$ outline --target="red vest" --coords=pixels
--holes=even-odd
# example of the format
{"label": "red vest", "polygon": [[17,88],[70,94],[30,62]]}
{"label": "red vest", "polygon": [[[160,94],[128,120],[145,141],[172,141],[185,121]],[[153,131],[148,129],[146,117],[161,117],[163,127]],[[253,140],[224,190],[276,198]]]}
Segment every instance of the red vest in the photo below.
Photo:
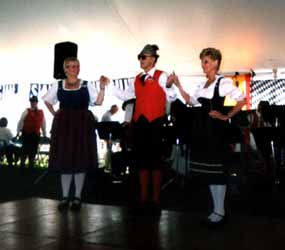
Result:
{"label": "red vest", "polygon": [[143,86],[140,79],[141,74],[136,76],[134,84],[135,88],[136,102],[135,110],[133,118],[134,121],[137,121],[141,114],[150,122],[156,119],[165,115],[166,101],[166,94],[162,88],[159,84],[159,78],[163,71],[156,70],[153,77],[148,77],[145,81]]}
{"label": "red vest", "polygon": [[24,120],[23,130],[22,128],[23,133],[32,134],[30,133],[35,133],[39,135],[40,135],[40,129],[42,125],[44,117],[43,111],[41,110],[32,110],[29,108],[28,107],[28,112]]}

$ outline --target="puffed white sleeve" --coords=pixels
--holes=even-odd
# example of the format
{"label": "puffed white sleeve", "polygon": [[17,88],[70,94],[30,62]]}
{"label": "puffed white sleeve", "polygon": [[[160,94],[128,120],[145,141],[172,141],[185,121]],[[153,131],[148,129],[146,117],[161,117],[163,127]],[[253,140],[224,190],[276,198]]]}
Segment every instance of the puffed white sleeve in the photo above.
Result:
{"label": "puffed white sleeve", "polygon": [[87,83],[87,87],[89,94],[89,105],[91,106],[95,106],[95,105],[98,95],[99,92],[95,86],[95,85],[90,82]]}
{"label": "puffed white sleeve", "polygon": [[58,101],[57,95],[58,87],[58,82],[54,83],[53,83],[51,87],[50,87],[48,91],[42,98],[44,101],[49,103],[53,105],[55,105]]}
{"label": "puffed white sleeve", "polygon": [[223,78],[220,83],[219,92],[221,96],[228,96],[232,99],[236,101],[241,101],[245,98],[245,94],[237,87],[234,85],[232,79],[228,78]]}
{"label": "puffed white sleeve", "polygon": [[108,86],[110,89],[111,94],[118,98],[119,99],[123,101],[127,101],[127,100],[135,98],[134,80],[132,79],[130,82],[129,86],[124,90],[122,90],[113,85]]}
{"label": "puffed white sleeve", "polygon": [[198,84],[197,84],[193,91],[193,92],[190,96],[190,100],[191,104],[195,106],[195,105],[199,105],[200,104],[198,100],[199,97],[201,97],[200,91],[202,87],[202,83]]}
{"label": "puffed white sleeve", "polygon": [[174,85],[173,85],[170,87],[166,87],[167,80],[168,78],[168,74],[165,72],[164,72],[160,75],[159,80],[159,85],[161,86],[165,93],[167,98],[167,101],[172,102],[176,100],[177,99],[177,95]]}

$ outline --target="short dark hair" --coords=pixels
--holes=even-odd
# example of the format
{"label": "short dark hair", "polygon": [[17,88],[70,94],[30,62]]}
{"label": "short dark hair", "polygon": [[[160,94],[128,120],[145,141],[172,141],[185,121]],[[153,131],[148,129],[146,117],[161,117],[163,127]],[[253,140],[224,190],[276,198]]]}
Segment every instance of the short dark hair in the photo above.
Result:
{"label": "short dark hair", "polygon": [[6,117],[2,117],[0,120],[0,127],[7,127],[8,123],[8,121]]}
{"label": "short dark hair", "polygon": [[205,56],[209,56],[212,60],[217,60],[218,62],[218,70],[219,70],[222,59],[222,55],[220,51],[221,50],[215,49],[217,48],[207,47],[209,48],[204,48],[200,53],[199,58],[201,59],[205,57]]}
{"label": "short dark hair", "polygon": [[29,99],[30,102],[38,102],[38,100],[37,96],[31,96]]}

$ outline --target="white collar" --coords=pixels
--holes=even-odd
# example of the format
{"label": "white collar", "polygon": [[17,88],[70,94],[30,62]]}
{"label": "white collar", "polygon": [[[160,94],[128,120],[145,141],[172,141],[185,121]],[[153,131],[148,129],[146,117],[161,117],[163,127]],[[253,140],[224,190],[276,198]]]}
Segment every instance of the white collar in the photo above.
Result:
{"label": "white collar", "polygon": [[154,67],[147,72],[142,72],[141,75],[147,74],[147,77],[145,78],[152,77],[153,77],[156,70],[156,68]]}

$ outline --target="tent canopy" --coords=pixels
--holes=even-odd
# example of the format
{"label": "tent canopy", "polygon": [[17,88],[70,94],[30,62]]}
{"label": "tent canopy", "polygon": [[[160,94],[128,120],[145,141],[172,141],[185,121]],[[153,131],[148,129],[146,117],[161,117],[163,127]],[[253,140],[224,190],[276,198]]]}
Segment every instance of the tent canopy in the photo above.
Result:
{"label": "tent canopy", "polygon": [[198,0],[158,0],[154,1],[144,0],[96,0],[71,0],[67,1],[59,0],[10,0],[1,2],[0,15],[1,39],[0,48],[2,79],[6,81],[27,80],[53,80],[54,45],[59,42],[70,41],[78,43],[78,56],[81,62],[81,77],[89,80],[96,79],[102,74],[112,77],[132,76],[140,70],[136,56],[144,45],[148,43],[156,43],[160,48],[159,67],[170,72],[174,70],[177,74],[186,75],[201,74],[199,54],[204,47],[215,47],[220,49],[223,54],[222,72],[281,68],[285,68],[285,55],[283,48],[285,43],[282,18],[285,7],[285,1],[279,0]]}

